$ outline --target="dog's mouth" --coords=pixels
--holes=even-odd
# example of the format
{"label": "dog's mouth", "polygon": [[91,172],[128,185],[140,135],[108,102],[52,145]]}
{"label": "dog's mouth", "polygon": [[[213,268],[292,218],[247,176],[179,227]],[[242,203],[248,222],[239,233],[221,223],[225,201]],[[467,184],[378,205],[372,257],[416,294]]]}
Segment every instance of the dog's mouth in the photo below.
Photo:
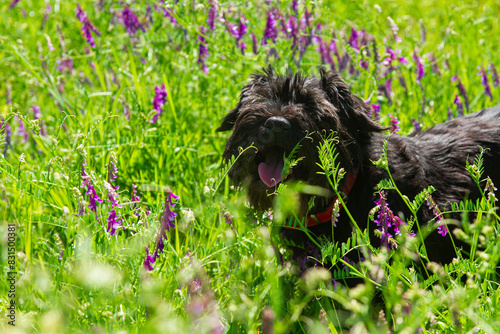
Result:
{"label": "dog's mouth", "polygon": [[278,147],[273,147],[263,152],[258,154],[256,158],[256,162],[258,166],[258,174],[260,179],[266,186],[270,187],[274,187],[282,181],[282,175],[283,177],[283,182],[292,172],[292,168],[283,176],[284,163],[284,159],[283,159],[285,152],[284,150]]}

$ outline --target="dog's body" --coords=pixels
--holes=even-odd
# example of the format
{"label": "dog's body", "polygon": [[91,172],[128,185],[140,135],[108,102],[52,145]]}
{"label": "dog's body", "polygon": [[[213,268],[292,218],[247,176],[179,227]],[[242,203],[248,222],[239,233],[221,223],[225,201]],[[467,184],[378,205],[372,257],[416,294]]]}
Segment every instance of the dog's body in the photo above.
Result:
{"label": "dog's body", "polygon": [[[338,161],[347,174],[342,181],[339,188],[348,190],[347,208],[362,230],[367,227],[369,211],[375,206],[374,188],[381,180],[389,178],[385,170],[375,167],[373,161],[381,159],[384,141],[387,141],[388,164],[395,183],[401,192],[411,199],[424,189],[431,185],[437,189],[432,196],[440,210],[450,210],[450,203],[456,203],[467,198],[474,199],[479,197],[480,191],[465,168],[467,161],[472,164],[476,156],[484,149],[484,177],[489,176],[496,185],[500,185],[500,106],[480,111],[436,126],[430,129],[405,137],[394,134],[389,136],[381,133],[385,128],[369,118],[370,109],[363,101],[351,93],[348,87],[338,74],[320,69],[321,78],[304,78],[298,75],[286,77],[278,76],[270,68],[261,74],[253,75],[253,80],[244,87],[237,107],[228,113],[218,131],[234,130],[227,144],[224,154],[226,160],[238,155],[238,148],[253,145],[259,150],[246,150],[231,168],[230,175],[234,181],[247,187],[251,205],[259,210],[272,209],[274,185],[280,182],[283,166],[283,155],[287,156],[299,141],[307,135],[313,140],[303,140],[294,158],[304,157],[294,168],[286,180],[300,180],[312,185],[325,187],[328,183],[318,166],[318,146],[323,134],[333,131],[338,138],[336,149]],[[455,255],[451,240],[434,232],[425,240],[429,260],[445,263],[450,262]],[[302,194],[299,213],[304,216],[322,213],[336,200],[331,188],[330,196],[315,199],[314,205],[309,211],[307,206],[312,196]],[[342,211],[334,229],[335,241],[344,242],[351,234],[352,230],[349,218]],[[387,202],[394,213],[409,219],[411,213],[398,194],[390,190],[387,194]],[[332,224],[324,223],[308,228],[313,235],[326,237],[331,240]],[[283,235],[295,242],[306,242],[307,236],[299,230],[285,229]],[[419,223],[427,223],[435,218],[435,213],[423,205],[418,214]],[[378,241],[373,235],[374,224],[370,222],[370,233],[373,240]]]}

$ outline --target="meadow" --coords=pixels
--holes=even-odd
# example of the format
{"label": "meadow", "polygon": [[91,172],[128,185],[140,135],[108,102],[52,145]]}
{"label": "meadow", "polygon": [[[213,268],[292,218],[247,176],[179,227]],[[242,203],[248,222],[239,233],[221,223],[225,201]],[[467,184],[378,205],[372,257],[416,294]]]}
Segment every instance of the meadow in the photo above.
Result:
{"label": "meadow", "polygon": [[[348,244],[326,244],[317,262],[345,264],[345,269],[331,272],[319,266],[303,272],[291,259],[272,218],[286,211],[287,196],[294,191],[282,191],[273,213],[258,213],[247,206],[244,192],[234,188],[220,159],[229,134],[215,131],[224,115],[237,104],[240,90],[252,73],[271,64],[281,74],[300,70],[307,75],[318,75],[319,65],[339,71],[355,93],[373,107],[373,118],[403,136],[500,102],[499,76],[500,5],[499,1],[232,1],[55,1],[13,0],[0,3],[0,332],[5,333],[278,333],[500,333],[500,295],[497,265],[500,261],[500,219],[494,210],[498,202],[481,172],[481,158],[468,168],[484,194],[476,203],[465,201],[453,209],[463,214],[458,236],[472,244],[470,255],[461,254],[452,264],[425,263],[427,277],[415,269],[412,261],[423,246],[405,230],[392,241],[399,247],[372,248],[364,231],[356,231]],[[368,260],[353,266],[342,259],[354,249],[371,254]],[[363,283],[351,289],[341,283],[351,277],[361,278]]]}

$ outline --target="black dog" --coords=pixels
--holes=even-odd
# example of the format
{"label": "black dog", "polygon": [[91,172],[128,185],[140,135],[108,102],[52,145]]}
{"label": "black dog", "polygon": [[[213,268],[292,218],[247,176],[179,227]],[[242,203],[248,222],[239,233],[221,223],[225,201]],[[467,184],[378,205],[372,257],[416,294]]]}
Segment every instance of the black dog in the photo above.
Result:
{"label": "black dog", "polygon": [[[495,185],[500,186],[500,106],[480,111],[436,126],[423,132],[419,132],[407,137],[394,134],[389,136],[380,132],[388,129],[369,119],[370,108],[358,97],[352,94],[343,79],[336,73],[320,69],[320,78],[308,78],[297,75],[284,77],[276,74],[269,68],[262,73],[254,74],[251,81],[243,87],[239,103],[224,119],[217,131],[233,130],[223,154],[225,160],[238,155],[240,147],[245,148],[253,144],[259,150],[246,150],[234,164],[230,171],[230,178],[248,188],[249,203],[257,210],[272,209],[274,186],[281,181],[283,166],[283,155],[288,156],[297,143],[307,135],[313,140],[303,140],[295,157],[303,157],[284,181],[301,180],[311,185],[326,187],[328,183],[318,166],[318,145],[324,132],[334,131],[339,141],[335,144],[339,165],[347,172],[339,187],[344,193],[348,193],[347,208],[362,230],[366,228],[369,212],[375,205],[374,187],[382,180],[389,178],[385,170],[375,167],[373,161],[381,159],[384,141],[387,141],[387,152],[390,171],[399,191],[411,199],[424,189],[431,185],[437,189],[431,196],[441,211],[449,210],[450,204],[466,199],[477,199],[481,194],[465,167],[467,161],[472,164],[476,156],[484,149],[484,177],[489,176]],[[302,194],[299,213],[304,217],[308,216],[308,228],[312,235],[331,237],[332,231],[331,220],[332,203],[337,200],[331,188],[329,196],[316,198],[312,208],[307,207],[312,196]],[[456,255],[450,237],[441,237],[436,230],[425,241],[428,256],[430,260],[443,263],[449,263]],[[334,232],[335,241],[344,241],[351,236],[352,230],[349,218],[341,211]],[[387,203],[395,214],[402,213],[405,218],[409,218],[410,212],[405,204],[393,190],[387,194]],[[284,229],[282,233],[285,237],[300,243],[308,238],[303,232],[293,229]],[[435,213],[423,204],[418,213],[419,223],[426,223],[435,218]],[[374,235],[374,227],[370,226],[371,239],[381,241]]]}

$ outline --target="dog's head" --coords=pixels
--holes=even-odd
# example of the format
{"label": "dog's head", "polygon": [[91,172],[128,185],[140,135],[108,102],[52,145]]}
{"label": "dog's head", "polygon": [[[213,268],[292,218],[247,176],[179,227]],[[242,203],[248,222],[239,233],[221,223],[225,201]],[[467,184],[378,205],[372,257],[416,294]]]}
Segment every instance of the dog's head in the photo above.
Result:
{"label": "dog's head", "polygon": [[[319,168],[318,144],[323,137],[333,131],[338,139],[336,147],[340,164],[348,173],[358,168],[361,161],[361,148],[369,139],[370,133],[385,129],[368,118],[369,108],[362,100],[351,93],[347,85],[337,73],[320,69],[320,78],[305,77],[299,74],[288,76],[276,75],[270,66],[262,72],[252,75],[251,81],[243,87],[238,105],[228,113],[217,131],[233,130],[222,157],[227,161],[240,153],[239,148],[245,148],[253,145],[257,150],[246,150],[233,165],[229,174],[235,183],[248,187],[249,202],[257,209],[268,209],[272,207],[272,193],[277,183],[289,180],[301,180],[309,184],[325,187],[327,183],[323,174],[318,174]],[[290,154],[299,141],[302,141],[294,158],[303,158],[282,181],[283,157]]]}

